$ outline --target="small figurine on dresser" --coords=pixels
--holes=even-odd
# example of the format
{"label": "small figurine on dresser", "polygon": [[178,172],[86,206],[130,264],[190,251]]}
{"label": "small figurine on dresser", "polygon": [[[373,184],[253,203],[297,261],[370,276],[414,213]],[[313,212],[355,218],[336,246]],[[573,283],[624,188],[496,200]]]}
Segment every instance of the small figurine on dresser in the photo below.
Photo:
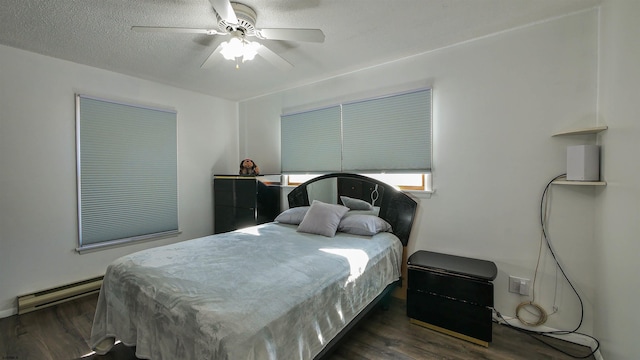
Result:
{"label": "small figurine on dresser", "polygon": [[241,175],[250,176],[255,176],[260,174],[260,172],[259,168],[256,163],[252,160],[247,158],[241,161],[240,166],[239,174]]}

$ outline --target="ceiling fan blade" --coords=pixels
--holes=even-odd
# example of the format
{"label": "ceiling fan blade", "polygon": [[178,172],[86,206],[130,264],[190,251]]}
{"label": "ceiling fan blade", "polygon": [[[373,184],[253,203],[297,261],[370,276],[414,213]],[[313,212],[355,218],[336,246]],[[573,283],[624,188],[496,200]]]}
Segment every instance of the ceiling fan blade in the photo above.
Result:
{"label": "ceiling fan blade", "polygon": [[219,45],[216,48],[203,63],[200,68],[211,68],[216,64],[224,59],[222,55],[221,54],[222,47],[223,46]]}
{"label": "ceiling fan blade", "polygon": [[221,34],[221,32],[213,29],[186,28],[180,27],[163,27],[141,26],[132,26],[131,30],[139,32],[155,32],[186,33],[201,34],[212,35]]}
{"label": "ceiling fan blade", "polygon": [[325,36],[321,29],[288,29],[272,28],[270,29],[263,29],[255,30],[258,38],[274,40],[290,40],[295,41],[316,42],[320,43],[324,42]]}
{"label": "ceiling fan blade", "polygon": [[262,44],[257,51],[259,55],[272,64],[280,69],[284,71],[289,70],[294,66],[283,58]]}
{"label": "ceiling fan blade", "polygon": [[212,5],[214,9],[222,19],[228,23],[233,24],[238,24],[238,19],[234,10],[229,0],[209,0]]}

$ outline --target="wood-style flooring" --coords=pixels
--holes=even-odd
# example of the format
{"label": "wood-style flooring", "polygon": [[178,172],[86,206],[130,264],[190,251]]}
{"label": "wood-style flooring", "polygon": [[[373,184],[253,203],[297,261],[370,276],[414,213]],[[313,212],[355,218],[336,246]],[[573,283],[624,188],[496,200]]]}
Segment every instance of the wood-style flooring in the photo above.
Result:
{"label": "wood-style flooring", "polygon": [[[331,356],[331,360],[376,359],[447,359],[451,360],[486,359],[508,360],[531,359],[571,359],[573,358],[549,347],[528,335],[498,324],[493,324],[493,342],[487,348],[412,324],[406,316],[405,302],[394,298],[388,311],[376,310],[345,338],[343,342]],[[26,314],[0,319],[0,360],[55,360],[78,359],[111,360],[136,360],[134,350],[118,343],[109,354],[102,356],[93,355],[88,342],[97,298],[97,294],[78,300]],[[572,354],[582,356],[589,354],[590,349],[557,339],[544,338],[546,341]]]}

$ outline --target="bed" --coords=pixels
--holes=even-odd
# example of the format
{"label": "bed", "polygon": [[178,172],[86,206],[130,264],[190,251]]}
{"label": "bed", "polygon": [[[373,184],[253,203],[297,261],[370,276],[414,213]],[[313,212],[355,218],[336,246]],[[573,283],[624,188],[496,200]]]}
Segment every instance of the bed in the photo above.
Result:
{"label": "bed", "polygon": [[107,269],[99,297],[90,340],[92,348],[99,354],[108,353],[116,340],[136,348],[136,357],[146,359],[313,359],[326,358],[346,333],[375,306],[388,297],[393,289],[400,284],[403,250],[408,241],[417,205],[409,196],[384,183],[361,175],[337,173],[319,177],[298,186],[288,194],[289,209],[280,214],[274,222],[141,251],[117,259]]}

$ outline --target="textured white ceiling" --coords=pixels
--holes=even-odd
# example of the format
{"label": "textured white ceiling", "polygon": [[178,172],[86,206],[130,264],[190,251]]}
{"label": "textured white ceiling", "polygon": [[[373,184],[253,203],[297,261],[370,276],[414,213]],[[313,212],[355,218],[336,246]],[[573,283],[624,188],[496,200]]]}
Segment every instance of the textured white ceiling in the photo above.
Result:
{"label": "textured white ceiling", "polygon": [[214,68],[202,69],[201,64],[225,37],[190,34],[133,32],[132,25],[207,28],[217,28],[215,13],[207,0],[0,0],[0,44],[159,82],[231,100],[242,100],[316,81],[320,79],[416,54],[515,27],[596,6],[601,0],[297,0],[239,0],[255,9],[258,15],[256,28],[321,28],[327,36],[324,43],[303,43],[269,40],[261,41],[296,67],[283,72],[261,58],[243,64],[237,71],[233,61],[219,61]]}

